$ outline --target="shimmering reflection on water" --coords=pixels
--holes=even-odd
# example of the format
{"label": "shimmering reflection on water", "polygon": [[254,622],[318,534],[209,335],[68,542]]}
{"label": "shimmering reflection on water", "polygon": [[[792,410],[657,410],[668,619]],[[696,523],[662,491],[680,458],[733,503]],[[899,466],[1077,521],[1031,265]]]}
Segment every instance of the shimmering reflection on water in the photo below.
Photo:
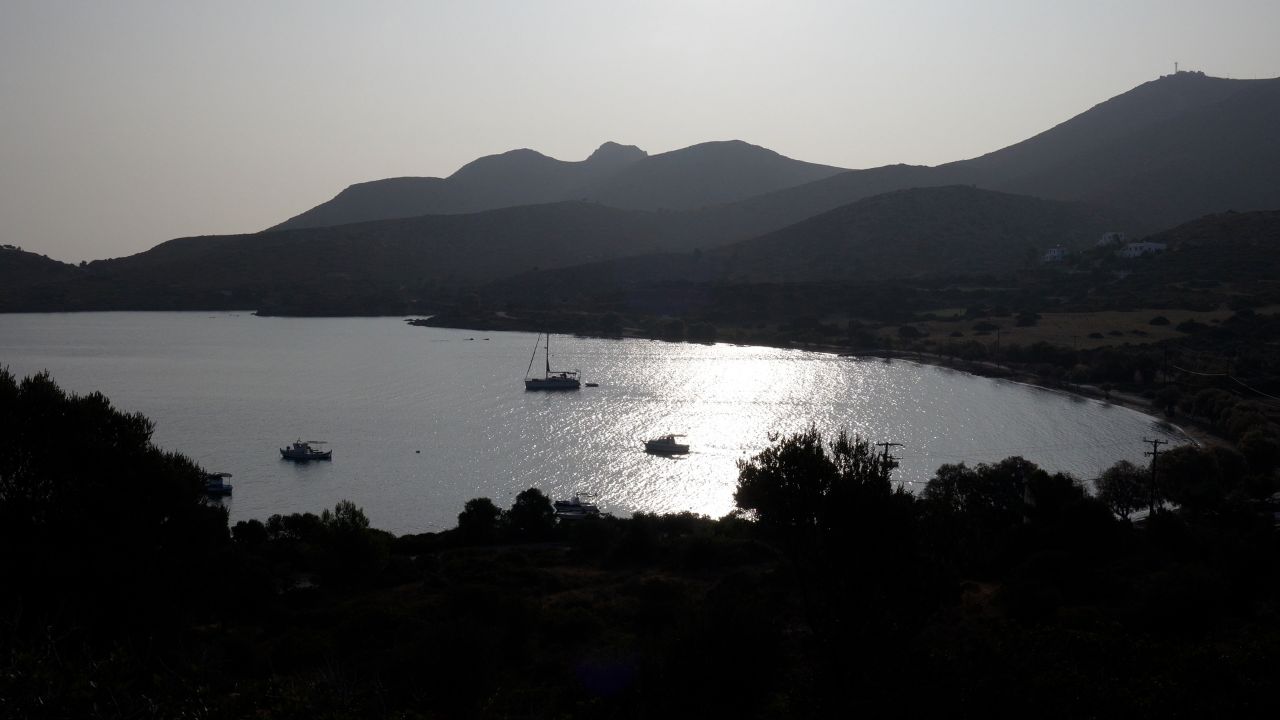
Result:
{"label": "shimmering reflection on water", "polygon": [[[553,337],[553,366],[577,369],[601,387],[566,393],[526,393],[521,385],[534,335],[414,328],[397,319],[294,319],[199,313],[98,313],[0,316],[0,361],[22,375],[47,367],[64,387],[83,392],[100,388],[121,408],[143,412],[157,422],[156,443],[189,454],[209,469],[233,472],[236,492],[227,504],[234,519],[321,509],[348,498],[365,508],[375,525],[400,533],[450,528],[466,499],[487,495],[504,507],[521,490],[534,485],[557,497],[588,489],[612,512],[690,510],[715,516],[731,511],[737,461],[766,447],[768,433],[797,431],[809,425],[904,443],[897,478],[918,487],[941,463],[994,461],[1015,453],[1086,479],[1120,458],[1142,461],[1142,436],[1180,439],[1148,416],[1072,396],[900,361],[859,360],[776,349]],[[301,465],[280,461],[275,448],[299,436],[331,441],[333,462]],[[684,433],[693,450],[687,457],[667,458],[643,454],[643,439],[670,432]]]}

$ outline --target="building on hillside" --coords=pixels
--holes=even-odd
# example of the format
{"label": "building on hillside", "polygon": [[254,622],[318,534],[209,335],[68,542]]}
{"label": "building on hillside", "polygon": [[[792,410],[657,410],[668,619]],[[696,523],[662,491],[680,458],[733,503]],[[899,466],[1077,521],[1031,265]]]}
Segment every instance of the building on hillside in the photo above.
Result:
{"label": "building on hillside", "polygon": [[1042,262],[1048,263],[1055,262],[1061,262],[1067,257],[1068,252],[1063,246],[1059,245],[1046,250],[1042,257]]}
{"label": "building on hillside", "polygon": [[1145,255],[1163,252],[1167,249],[1167,243],[1145,242],[1132,242],[1124,245],[1117,253],[1118,256],[1124,258],[1134,258]]}
{"label": "building on hillside", "polygon": [[1124,232],[1105,232],[1096,242],[1096,247],[1101,247],[1123,243],[1127,239]]}

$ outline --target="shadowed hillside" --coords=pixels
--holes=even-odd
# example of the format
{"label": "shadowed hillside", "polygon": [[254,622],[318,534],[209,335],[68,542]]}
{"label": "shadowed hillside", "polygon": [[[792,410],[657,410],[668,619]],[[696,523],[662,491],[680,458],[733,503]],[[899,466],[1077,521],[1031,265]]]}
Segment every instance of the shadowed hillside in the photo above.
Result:
{"label": "shadowed hillside", "polygon": [[1038,263],[1044,250],[1055,245],[1079,247],[1092,242],[1123,220],[1121,214],[1091,207],[987,191],[965,186],[950,186],[893,192],[862,200],[772,233],[721,249],[728,256],[726,277],[732,280],[805,281],[859,280],[926,275],[1000,272]]}
{"label": "shadowed hillside", "polygon": [[620,259],[522,276],[495,283],[494,289],[514,297],[522,294],[578,292],[592,294],[650,283],[862,282],[922,276],[998,273],[1038,265],[1044,250],[1057,244],[1077,248],[1092,245],[1102,233],[1128,226],[1124,214],[1077,203],[1066,203],[958,186],[895,191],[859,201],[774,232],[705,252],[664,254]]}
{"label": "shadowed hillside", "polygon": [[1148,222],[1148,230],[1165,227],[1213,212],[1275,209],[1280,207],[1280,133],[1275,132],[1280,119],[1280,80],[1254,81],[1222,81],[1215,78],[1177,77],[1157,81],[1170,84],[1205,83],[1215,95],[1221,88],[1220,83],[1229,82],[1236,92],[1216,103],[1201,105],[1113,140],[1079,148],[1060,162],[994,184],[996,188],[1039,196],[1086,201],[1133,209]]}
{"label": "shadowed hillside", "polygon": [[735,140],[704,143],[680,150],[659,154],[633,164],[606,179],[584,196],[613,207],[654,210],[681,210],[731,202],[828,177],[842,171],[838,168],[793,160],[768,149]]}
{"label": "shadowed hillside", "polygon": [[483,157],[469,163],[448,178],[410,177],[381,180],[352,185],[333,199],[276,226],[270,230],[328,226],[375,220],[437,214],[473,213],[496,208],[581,199],[583,190],[599,179],[647,156],[638,148],[607,142],[582,162],[567,162],[548,157],[532,150],[524,149]]}
{"label": "shadowed hillside", "polygon": [[42,255],[24,251],[13,246],[0,246],[0,288],[20,288],[68,279],[76,275],[76,266],[54,260]]}
{"label": "shadowed hillside", "polygon": [[276,226],[272,230],[324,226],[398,217],[475,212],[511,206],[585,199],[624,209],[686,209],[734,201],[829,176],[841,169],[792,160],[760,147],[737,141],[706,143],[650,157],[636,147],[606,143],[581,163],[560,161],[530,150],[517,150],[472,161],[448,178],[400,178],[363,183],[349,187],[332,200]]}
{"label": "shadowed hillside", "polygon": [[658,216],[579,203],[564,203],[520,207],[469,215],[442,215],[251,235],[197,237],[172,240],[138,255],[88,264],[72,281],[49,284],[23,293],[0,290],[0,307],[7,310],[176,309],[254,308],[308,314],[400,313],[425,295],[535,269],[562,266],[666,249]]}

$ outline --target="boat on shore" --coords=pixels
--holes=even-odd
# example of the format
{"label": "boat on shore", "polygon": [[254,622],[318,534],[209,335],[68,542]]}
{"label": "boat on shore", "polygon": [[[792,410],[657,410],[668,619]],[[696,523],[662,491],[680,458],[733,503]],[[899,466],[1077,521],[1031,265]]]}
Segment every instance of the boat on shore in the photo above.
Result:
{"label": "boat on shore", "polygon": [[556,517],[566,520],[578,520],[601,515],[597,504],[582,501],[582,497],[591,498],[595,496],[585,493],[575,493],[570,500],[555,500],[553,504]]}
{"label": "boat on shore", "polygon": [[332,450],[325,450],[315,446],[326,444],[322,441],[305,441],[297,440],[289,447],[279,449],[283,459],[298,461],[331,460]]}
{"label": "boat on shore", "polygon": [[578,370],[558,370],[554,371],[550,368],[549,359],[549,333],[539,333],[539,339],[545,337],[544,351],[545,355],[545,369],[543,378],[529,376],[538,349],[536,341],[533,353],[531,357],[524,381],[525,390],[579,390],[581,386]]}
{"label": "boat on shore", "polygon": [[678,442],[676,438],[685,436],[676,434],[667,434],[654,439],[646,440],[644,446],[647,453],[662,455],[670,455],[687,454],[690,449],[689,445]]}
{"label": "boat on shore", "polygon": [[232,485],[225,480],[233,476],[229,473],[219,472],[213,473],[206,473],[204,477],[204,490],[207,495],[217,497],[232,495]]}

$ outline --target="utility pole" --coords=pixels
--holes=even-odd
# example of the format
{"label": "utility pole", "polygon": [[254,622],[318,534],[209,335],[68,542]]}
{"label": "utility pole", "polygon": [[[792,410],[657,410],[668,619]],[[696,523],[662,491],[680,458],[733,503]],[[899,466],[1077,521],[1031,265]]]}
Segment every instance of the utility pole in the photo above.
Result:
{"label": "utility pole", "polygon": [[[896,458],[890,455],[890,447],[903,447],[903,443],[891,442],[882,442],[875,445],[883,448],[882,455],[882,464],[884,468],[896,467]],[[891,466],[889,463],[895,463]]]}
{"label": "utility pole", "polygon": [[1156,504],[1157,489],[1156,478],[1157,464],[1157,459],[1160,452],[1159,445],[1168,444],[1168,441],[1157,439],[1151,440],[1144,438],[1142,442],[1152,444],[1152,451],[1143,454],[1151,457],[1149,493],[1149,519],[1154,516]]}

